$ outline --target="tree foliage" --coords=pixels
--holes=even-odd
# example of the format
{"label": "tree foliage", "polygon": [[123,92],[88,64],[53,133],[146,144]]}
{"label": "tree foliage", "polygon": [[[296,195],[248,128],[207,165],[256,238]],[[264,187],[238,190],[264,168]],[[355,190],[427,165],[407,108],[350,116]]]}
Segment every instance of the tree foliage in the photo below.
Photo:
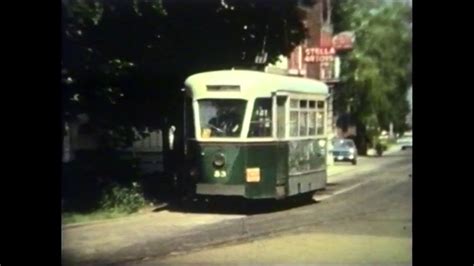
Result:
{"label": "tree foliage", "polygon": [[344,54],[341,59],[341,85],[336,96],[335,107],[339,112],[344,112],[349,107],[357,120],[370,129],[375,129],[379,128],[388,129],[390,122],[394,123],[395,129],[399,131],[405,127],[405,118],[409,111],[409,107],[405,97],[411,82],[411,36],[410,23],[411,11],[409,6],[397,3],[389,4],[382,1],[368,1],[342,0],[335,1],[334,14],[335,32],[350,30],[355,32],[356,42],[353,50]]}
{"label": "tree foliage", "polygon": [[74,119],[79,113],[88,113],[91,123],[110,146],[127,146],[134,137],[133,127],[140,129],[144,126],[158,125],[165,115],[178,115],[177,103],[180,99],[180,89],[185,78],[192,73],[227,68],[258,68],[254,57],[263,51],[267,53],[268,62],[275,62],[280,54],[287,54],[305,37],[305,29],[299,17],[297,0],[260,1],[225,0],[191,1],[155,0],[63,0],[62,36],[63,46],[61,70],[65,119]]}

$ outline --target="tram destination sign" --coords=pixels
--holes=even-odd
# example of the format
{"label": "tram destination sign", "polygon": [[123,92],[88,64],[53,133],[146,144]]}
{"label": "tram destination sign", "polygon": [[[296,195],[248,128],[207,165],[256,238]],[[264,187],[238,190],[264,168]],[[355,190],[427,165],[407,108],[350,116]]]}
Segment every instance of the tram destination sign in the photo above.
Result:
{"label": "tram destination sign", "polygon": [[240,86],[236,85],[207,85],[207,91],[240,91]]}

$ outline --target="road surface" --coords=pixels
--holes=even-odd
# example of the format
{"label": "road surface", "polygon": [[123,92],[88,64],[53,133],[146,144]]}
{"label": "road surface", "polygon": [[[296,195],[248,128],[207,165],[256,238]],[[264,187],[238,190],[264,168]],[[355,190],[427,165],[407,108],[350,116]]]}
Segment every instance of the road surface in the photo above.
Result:
{"label": "road surface", "polygon": [[[68,225],[63,227],[63,239],[62,252],[64,265],[97,265],[112,264],[119,265],[149,262],[155,264],[175,258],[168,255],[180,254],[214,245],[238,241],[247,241],[285,231],[294,231],[294,235],[299,235],[301,230],[308,232],[339,230],[337,221],[342,221],[361,215],[358,211],[374,208],[373,204],[382,204],[400,193],[396,191],[390,192],[394,184],[409,182],[404,172],[411,172],[411,152],[407,151],[403,152],[399,151],[379,158],[361,157],[358,165],[354,166],[349,163],[339,163],[330,169],[327,190],[316,193],[314,202],[296,203],[273,202],[269,205],[243,210],[237,205],[228,204],[224,201],[214,207],[201,209],[186,209],[172,205],[167,208],[125,218],[80,225]],[[349,223],[364,227],[368,223],[351,219]],[[411,195],[402,205],[411,209]],[[384,200],[384,196],[383,192],[391,196]]]}
{"label": "road surface", "polygon": [[[255,238],[238,241],[181,253],[176,252],[165,257],[145,259],[132,265],[278,265],[411,265],[412,231],[412,189],[411,166],[411,151],[393,153],[393,157],[403,157],[402,163],[384,168],[379,174],[359,178],[356,182],[345,188],[329,194],[321,202],[286,211],[288,215],[305,212],[310,216],[316,214],[320,217],[312,224],[286,231]],[[386,160],[394,159],[387,156]],[[267,226],[273,226],[270,221]]]}

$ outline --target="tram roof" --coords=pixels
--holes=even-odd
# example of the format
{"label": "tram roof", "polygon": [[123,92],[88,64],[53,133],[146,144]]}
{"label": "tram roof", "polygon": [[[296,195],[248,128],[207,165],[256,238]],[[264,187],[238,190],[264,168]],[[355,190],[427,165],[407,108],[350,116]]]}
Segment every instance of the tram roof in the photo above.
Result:
{"label": "tram roof", "polygon": [[[272,93],[279,91],[294,93],[328,94],[328,86],[324,83],[320,81],[312,79],[279,75],[269,73],[247,70],[220,70],[200,73],[192,75],[186,79],[185,84],[190,90],[194,98],[210,98],[219,97],[223,98],[266,97],[271,97]],[[208,86],[241,86],[238,90],[234,91],[230,90],[224,91],[209,91]]]}

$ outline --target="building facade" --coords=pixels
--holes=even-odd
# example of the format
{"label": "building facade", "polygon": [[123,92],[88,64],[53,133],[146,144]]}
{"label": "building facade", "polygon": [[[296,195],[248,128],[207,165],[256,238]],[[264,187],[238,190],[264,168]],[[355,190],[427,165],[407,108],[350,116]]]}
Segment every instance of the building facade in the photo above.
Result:
{"label": "building facade", "polygon": [[[307,29],[308,35],[301,45],[297,46],[291,53],[285,57],[281,57],[279,63],[267,67],[267,71],[276,73],[302,77],[319,80],[325,82],[329,87],[330,96],[327,108],[327,117],[325,118],[328,132],[329,140],[335,135],[336,129],[335,120],[333,116],[333,92],[334,86],[337,81],[339,72],[339,60],[333,45],[333,28],[331,22],[331,0],[317,0],[312,7],[301,7],[303,22]],[[327,163],[331,164],[333,160],[329,152]]]}

